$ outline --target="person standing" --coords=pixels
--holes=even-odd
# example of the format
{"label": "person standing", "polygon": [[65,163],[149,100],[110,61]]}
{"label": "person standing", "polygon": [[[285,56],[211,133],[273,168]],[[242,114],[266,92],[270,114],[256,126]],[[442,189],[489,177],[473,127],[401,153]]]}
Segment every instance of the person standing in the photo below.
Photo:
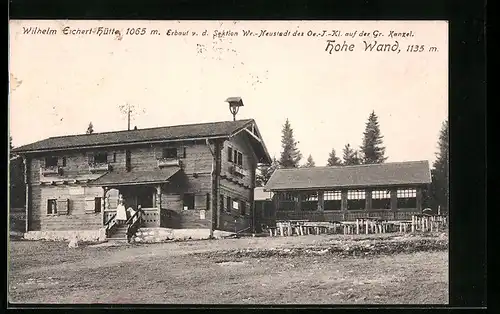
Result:
{"label": "person standing", "polygon": [[117,210],[116,214],[116,218],[115,218],[118,225],[121,225],[125,223],[127,219],[127,215],[125,205],[124,207],[123,196],[121,195],[119,195]]}

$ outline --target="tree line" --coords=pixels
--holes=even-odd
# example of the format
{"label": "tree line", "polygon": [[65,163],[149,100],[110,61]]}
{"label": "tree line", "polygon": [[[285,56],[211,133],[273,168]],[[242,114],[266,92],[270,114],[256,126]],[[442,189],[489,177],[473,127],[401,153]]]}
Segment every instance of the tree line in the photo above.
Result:
{"label": "tree line", "polygon": [[[387,159],[383,142],[383,136],[381,133],[377,115],[372,111],[368,117],[362,139],[362,145],[358,148],[352,147],[350,143],[346,143],[342,151],[342,156],[338,157],[334,147],[329,154],[326,166],[332,167],[337,166],[346,166],[366,164],[373,164],[384,163]],[[436,159],[431,170],[432,178],[432,183],[424,201],[426,206],[431,206],[436,209],[439,206],[446,210],[449,198],[448,183],[448,167],[449,149],[448,122],[446,119],[443,123],[438,141],[438,151],[436,154]],[[295,139],[290,122],[287,118],[282,128],[281,145],[281,150],[279,160],[274,156],[270,165],[260,165],[257,170],[256,181],[256,186],[264,186],[277,168],[290,168],[313,167],[317,166],[311,154],[309,154],[304,164],[300,163],[303,157],[297,146],[298,142]]]}

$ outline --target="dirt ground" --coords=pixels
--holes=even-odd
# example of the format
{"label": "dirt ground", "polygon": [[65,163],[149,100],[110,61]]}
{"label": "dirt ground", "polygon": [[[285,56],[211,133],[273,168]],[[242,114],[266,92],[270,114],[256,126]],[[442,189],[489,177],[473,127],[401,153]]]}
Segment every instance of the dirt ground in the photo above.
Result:
{"label": "dirt ground", "polygon": [[106,243],[97,245],[81,245],[77,248],[69,249],[67,243],[53,242],[9,241],[9,302],[14,303],[111,303],[160,304],[448,304],[448,240],[444,234],[436,234],[424,237],[361,235],[355,236],[331,235],[267,238],[249,238],[145,244],[121,245],[112,246]]}

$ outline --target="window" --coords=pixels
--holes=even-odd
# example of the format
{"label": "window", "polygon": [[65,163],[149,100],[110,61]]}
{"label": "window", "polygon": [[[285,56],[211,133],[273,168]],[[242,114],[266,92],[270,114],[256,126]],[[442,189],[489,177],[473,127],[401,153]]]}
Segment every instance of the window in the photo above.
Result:
{"label": "window", "polygon": [[225,210],[224,205],[224,196],[222,195],[220,195],[219,203],[220,209],[221,211]]}
{"label": "window", "polygon": [[206,193],[206,210],[210,210],[210,193]]}
{"label": "window", "polygon": [[237,163],[240,167],[241,166],[243,165],[243,156],[241,152],[238,152],[238,156]]}
{"label": "window", "polygon": [[179,149],[179,153],[178,157],[181,158],[186,158],[186,147],[182,147],[180,148]]}
{"label": "window", "polygon": [[65,167],[66,167],[66,162],[67,164],[66,157],[63,157],[62,160],[62,166]]}
{"label": "window", "polygon": [[131,152],[130,150],[126,150],[126,171],[129,172],[131,171]]}
{"label": "window", "polygon": [[230,147],[228,147],[228,161],[231,162],[233,161],[233,155],[232,148]]}
{"label": "window", "polygon": [[390,191],[386,190],[373,190],[372,193],[372,208],[375,209],[390,209],[391,207],[391,198]]}
{"label": "window", "polygon": [[58,157],[51,156],[49,157],[45,157],[45,167],[57,167],[58,165]]}
{"label": "window", "polygon": [[162,158],[169,159],[176,159],[177,157],[177,148],[164,148],[162,152]]}
{"label": "window", "polygon": [[347,209],[352,210],[359,210],[364,209],[366,208],[365,191],[363,190],[349,190],[347,194]]}
{"label": "window", "polygon": [[242,201],[241,202],[240,206],[241,208],[241,215],[246,215],[246,202]]}
{"label": "window", "polygon": [[233,200],[232,205],[232,209],[237,210],[239,209],[239,202],[235,200]]}
{"label": "window", "polygon": [[298,195],[294,193],[290,192],[282,192],[277,194],[278,202],[278,210],[287,211],[291,211],[295,210],[295,205],[298,200]]}
{"label": "window", "polygon": [[324,210],[339,210],[341,209],[342,197],[342,192],[340,191],[325,191],[324,194]]}
{"label": "window", "polygon": [[102,164],[107,163],[107,153],[96,153],[94,156],[94,163],[98,164]]}
{"label": "window", "polygon": [[185,193],[183,197],[183,209],[187,209],[190,210],[194,209],[195,198],[193,193]]}
{"label": "window", "polygon": [[226,210],[230,212],[231,210],[232,200],[230,196],[227,196]]}
{"label": "window", "polygon": [[57,200],[55,199],[48,199],[47,204],[47,214],[57,214]]}
{"label": "window", "polygon": [[117,158],[117,155],[115,151],[113,154],[113,162],[116,162]]}
{"label": "window", "polygon": [[416,193],[417,195],[416,189],[398,189],[397,192],[397,207],[402,209],[411,208],[415,208],[417,207],[416,200]]}
{"label": "window", "polygon": [[94,206],[95,204],[94,209],[95,213],[100,213],[101,211],[102,202],[102,198],[100,197],[95,197],[94,202]]}
{"label": "window", "polygon": [[302,194],[301,206],[301,210],[304,211],[312,211],[317,210],[318,204],[318,196],[317,192],[307,192]]}
{"label": "window", "polygon": [[236,163],[237,163],[238,159],[238,152],[239,151],[235,150],[233,152],[233,162]]}

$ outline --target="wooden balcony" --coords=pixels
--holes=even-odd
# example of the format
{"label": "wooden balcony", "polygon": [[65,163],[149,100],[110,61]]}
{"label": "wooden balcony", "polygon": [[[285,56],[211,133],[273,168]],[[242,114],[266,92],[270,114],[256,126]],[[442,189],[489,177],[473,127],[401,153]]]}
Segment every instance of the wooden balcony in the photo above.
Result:
{"label": "wooden balcony", "polygon": [[180,166],[180,160],[175,158],[158,158],[157,161],[158,167],[163,168],[161,167],[179,166]]}
{"label": "wooden balcony", "polygon": [[106,163],[93,163],[89,164],[89,171],[92,172],[105,172],[110,170],[110,164]]}
{"label": "wooden balcony", "polygon": [[58,175],[62,174],[62,168],[58,166],[49,166],[45,167],[41,167],[40,169],[40,173],[44,176],[51,176]]}
{"label": "wooden balcony", "polygon": [[233,169],[232,170],[234,174],[242,176],[248,176],[248,171],[244,169],[240,166],[236,165],[233,165]]}

